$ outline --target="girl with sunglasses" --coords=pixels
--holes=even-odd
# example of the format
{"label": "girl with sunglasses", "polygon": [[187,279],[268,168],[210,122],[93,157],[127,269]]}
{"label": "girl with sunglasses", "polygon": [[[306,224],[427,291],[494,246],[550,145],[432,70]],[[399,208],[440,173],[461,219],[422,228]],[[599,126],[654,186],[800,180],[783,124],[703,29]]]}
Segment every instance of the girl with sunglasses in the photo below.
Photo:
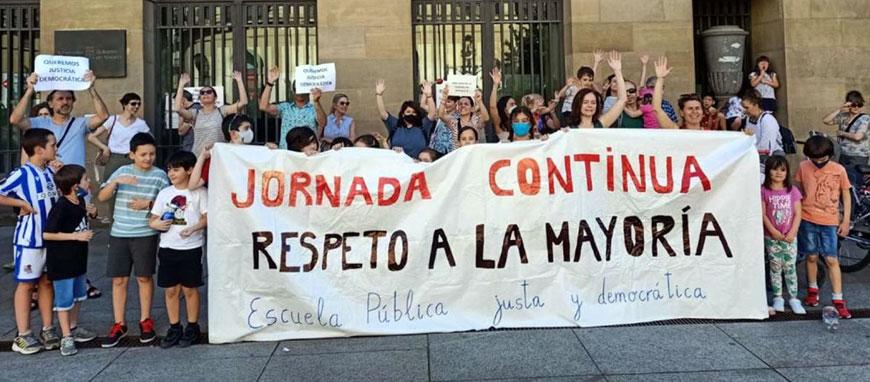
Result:
{"label": "girl with sunglasses", "polygon": [[[124,165],[133,164],[129,156],[131,138],[138,133],[151,133],[150,128],[144,120],[138,117],[142,104],[141,97],[135,93],[127,93],[119,100],[122,107],[122,113],[110,117],[88,137],[88,141],[100,148],[101,153],[97,161],[105,165],[104,174],[111,174]],[[106,142],[105,144],[99,139],[103,134],[107,134]]]}
{"label": "girl with sunglasses", "polygon": [[181,118],[193,123],[194,140],[193,149],[194,154],[201,152],[203,147],[209,147],[218,142],[225,142],[222,126],[224,116],[231,114],[243,112],[248,102],[248,97],[242,76],[239,71],[234,71],[231,75],[238,88],[239,101],[233,104],[216,107],[217,95],[215,89],[209,86],[202,87],[199,92],[199,102],[203,107],[198,110],[189,110],[184,108],[184,88],[190,81],[190,76],[186,73],[182,73],[179,80],[175,101],[175,110]]}

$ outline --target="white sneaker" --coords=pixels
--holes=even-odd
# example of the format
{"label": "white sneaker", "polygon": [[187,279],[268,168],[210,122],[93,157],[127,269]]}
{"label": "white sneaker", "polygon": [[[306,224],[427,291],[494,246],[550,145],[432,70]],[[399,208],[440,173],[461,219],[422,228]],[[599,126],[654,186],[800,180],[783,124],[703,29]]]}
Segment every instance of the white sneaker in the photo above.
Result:
{"label": "white sneaker", "polygon": [[795,298],[790,298],[789,302],[791,309],[795,314],[802,315],[806,314],[806,312],[799,299]]}
{"label": "white sneaker", "polygon": [[772,306],[776,312],[783,312],[785,311],[784,304],[784,299],[780,296],[776,297],[774,297]]}

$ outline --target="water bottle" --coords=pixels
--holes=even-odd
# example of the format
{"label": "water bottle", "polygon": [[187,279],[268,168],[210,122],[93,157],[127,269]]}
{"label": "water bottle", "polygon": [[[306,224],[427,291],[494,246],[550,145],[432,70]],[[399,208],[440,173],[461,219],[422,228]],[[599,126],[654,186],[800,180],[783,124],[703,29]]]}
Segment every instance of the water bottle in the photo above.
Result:
{"label": "water bottle", "polygon": [[838,328],[839,320],[839,315],[837,311],[834,307],[830,306],[825,306],[822,311],[822,317],[825,324],[828,330],[835,330]]}

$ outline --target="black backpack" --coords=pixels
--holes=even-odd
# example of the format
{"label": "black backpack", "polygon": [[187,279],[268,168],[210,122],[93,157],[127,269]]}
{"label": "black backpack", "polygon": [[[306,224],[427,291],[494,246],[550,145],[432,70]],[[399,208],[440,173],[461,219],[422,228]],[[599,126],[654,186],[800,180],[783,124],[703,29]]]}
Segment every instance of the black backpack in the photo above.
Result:
{"label": "black backpack", "polygon": [[787,126],[779,125],[780,133],[782,140],[782,145],[783,151],[787,154],[797,154],[795,138],[792,131]]}

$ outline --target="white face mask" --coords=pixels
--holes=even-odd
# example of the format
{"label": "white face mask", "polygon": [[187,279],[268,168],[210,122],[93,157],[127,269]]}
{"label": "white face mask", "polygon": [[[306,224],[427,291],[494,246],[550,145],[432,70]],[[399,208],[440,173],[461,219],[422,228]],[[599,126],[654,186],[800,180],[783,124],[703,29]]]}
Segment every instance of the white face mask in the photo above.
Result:
{"label": "white face mask", "polygon": [[254,133],[253,132],[250,128],[241,133],[242,140],[244,144],[249,144],[253,141],[254,137]]}

